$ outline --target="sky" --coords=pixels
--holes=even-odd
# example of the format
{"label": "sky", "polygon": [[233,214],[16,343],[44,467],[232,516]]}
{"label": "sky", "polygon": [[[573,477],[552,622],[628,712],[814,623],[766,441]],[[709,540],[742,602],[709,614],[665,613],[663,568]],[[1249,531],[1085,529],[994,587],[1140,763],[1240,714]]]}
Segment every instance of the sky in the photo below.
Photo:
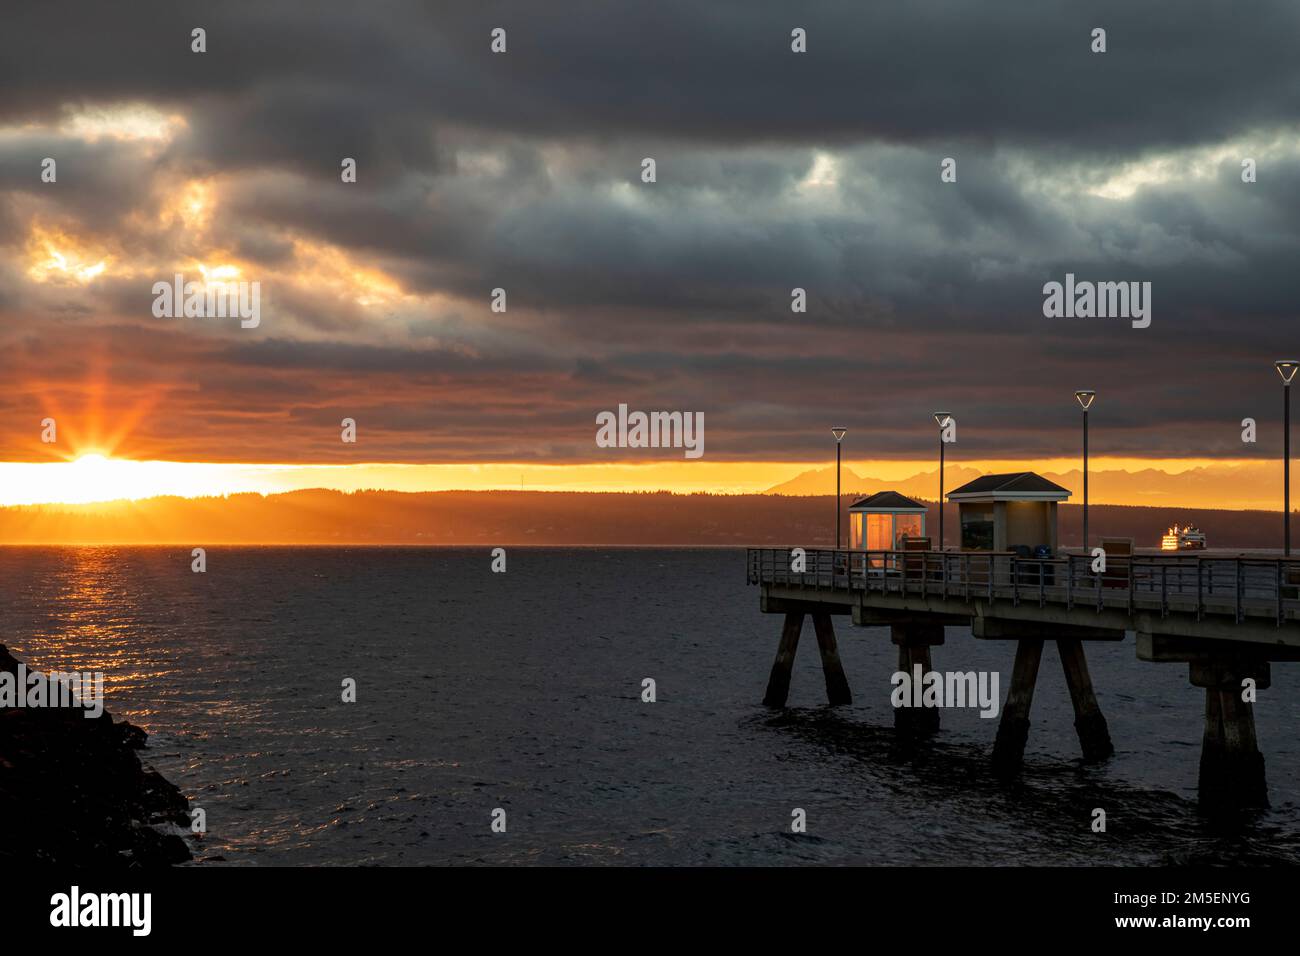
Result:
{"label": "sky", "polygon": [[[252,488],[279,489],[269,466],[327,466],[335,486],[600,487],[760,490],[834,457],[830,425],[847,426],[845,453],[865,474],[933,468],[940,409],[959,422],[949,461],[1033,463],[1078,455],[1081,416],[1072,391],[1096,388],[1089,440],[1101,463],[1278,461],[1282,388],[1271,363],[1297,352],[1295,263],[1300,260],[1300,61],[1293,55],[1300,10],[1294,2],[1224,3],[709,2],[349,3],[205,5],[169,2],[22,4],[6,10],[0,50],[0,505],[127,480],[90,461],[54,482],[28,467],[94,454],[156,462],[261,466]],[[706,453],[598,446],[596,415],[619,407],[703,414]],[[1081,280],[1151,282],[1149,328],[1118,318],[1044,317],[1043,286],[1072,273]],[[155,282],[257,281],[261,320],[154,316]],[[180,470],[172,487],[245,490],[246,470]],[[1242,443],[1245,417],[1258,420],[1258,442]],[[791,51],[792,29],[806,30],[807,53]],[[806,290],[807,312],[792,312],[792,289]],[[340,441],[342,419],[356,421],[356,442]],[[1091,52],[1095,27],[1106,29],[1106,53]],[[191,51],[193,28],[206,30],[206,52]],[[356,182],[341,181],[343,159],[356,159]],[[491,51],[493,29],[506,30],[506,52]],[[941,181],[943,159],[956,160],[956,182]],[[56,181],[42,181],[43,159],[56,160]],[[1241,181],[1245,158],[1255,160],[1256,182]],[[642,181],[644,158],[655,159],[656,181]],[[505,289],[505,312],[493,311],[493,289]]]}

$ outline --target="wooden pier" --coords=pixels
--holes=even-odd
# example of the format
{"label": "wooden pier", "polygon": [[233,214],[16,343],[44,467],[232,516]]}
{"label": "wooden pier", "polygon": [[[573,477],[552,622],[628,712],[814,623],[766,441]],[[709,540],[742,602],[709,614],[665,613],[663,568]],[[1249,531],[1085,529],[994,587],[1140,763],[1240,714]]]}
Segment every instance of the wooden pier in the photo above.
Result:
{"label": "wooden pier", "polygon": [[[1093,572],[1093,559],[1085,554],[1036,559],[1010,553],[753,548],[747,554],[747,583],[759,586],[761,611],[785,616],[764,702],[777,708],[787,703],[792,665],[805,618],[813,618],[830,704],[850,703],[850,689],[838,653],[832,615],[851,615],[855,625],[889,627],[901,671],[910,672],[915,664],[930,672],[934,647],[944,644],[944,626],[969,627],[976,639],[1013,641],[1015,657],[991,759],[1000,773],[1013,774],[1020,768],[1030,726],[1030,712],[1044,641],[1056,641],[1075,713],[1075,724],[1084,760],[1099,761],[1114,753],[1107,726],[1094,692],[1084,650],[1088,641],[1122,641],[1129,630],[1135,633],[1139,661],[1187,664],[1191,684],[1205,690],[1205,725],[1197,788],[1202,805],[1213,808],[1267,806],[1264,762],[1256,741],[1251,688],[1268,689],[1271,662],[1300,660],[1300,559],[1182,554],[1111,557],[1104,571]],[[895,708],[896,730],[921,737],[939,730],[939,709]]]}

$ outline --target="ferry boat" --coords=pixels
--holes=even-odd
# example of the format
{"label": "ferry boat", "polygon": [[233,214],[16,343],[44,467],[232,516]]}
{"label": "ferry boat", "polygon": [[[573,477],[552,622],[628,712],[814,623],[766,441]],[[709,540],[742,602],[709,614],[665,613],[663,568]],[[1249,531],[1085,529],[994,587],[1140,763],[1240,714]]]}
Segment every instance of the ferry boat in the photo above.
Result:
{"label": "ferry boat", "polygon": [[1161,540],[1161,551],[1200,550],[1206,548],[1206,537],[1199,529],[1190,525],[1180,528],[1176,523]]}

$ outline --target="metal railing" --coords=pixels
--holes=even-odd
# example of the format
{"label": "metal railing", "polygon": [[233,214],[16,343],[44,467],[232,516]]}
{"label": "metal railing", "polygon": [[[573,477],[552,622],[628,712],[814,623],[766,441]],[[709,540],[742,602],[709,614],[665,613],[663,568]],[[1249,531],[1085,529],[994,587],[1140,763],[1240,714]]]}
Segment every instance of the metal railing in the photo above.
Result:
{"label": "metal railing", "polygon": [[749,548],[747,556],[747,579],[749,584],[773,584],[820,590],[879,592],[975,601],[1005,601],[1080,608],[1194,614],[1197,618],[1231,616],[1237,621],[1270,617],[1278,624],[1300,618],[1300,559],[1161,555],[1108,556],[1105,571],[1093,572],[1093,557],[1083,554],[1031,559],[1009,552],[935,551],[887,551],[802,549],[802,564],[794,548]]}

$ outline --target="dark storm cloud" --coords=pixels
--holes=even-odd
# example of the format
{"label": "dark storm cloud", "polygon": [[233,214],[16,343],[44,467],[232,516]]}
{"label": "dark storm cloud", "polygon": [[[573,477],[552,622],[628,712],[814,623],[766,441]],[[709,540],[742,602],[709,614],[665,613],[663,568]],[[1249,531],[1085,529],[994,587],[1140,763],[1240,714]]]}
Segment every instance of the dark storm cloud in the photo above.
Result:
{"label": "dark storm cloud", "polygon": [[[0,194],[11,200],[20,196],[50,202],[50,218],[74,218],[88,229],[109,231],[121,228],[126,217],[153,201],[151,194],[156,167],[139,147],[106,140],[88,142],[71,135],[40,136],[30,132],[0,138]],[[57,184],[45,184],[41,180],[42,161],[47,157],[56,158]],[[0,229],[0,242],[14,238],[16,232]]]}
{"label": "dark storm cloud", "polygon": [[[133,431],[141,445],[166,456],[338,461],[337,418],[348,409],[366,420],[370,454],[397,460],[591,457],[591,416],[618,403],[706,412],[710,458],[823,457],[828,419],[848,423],[865,456],[930,456],[934,405],[960,410],[962,455],[1071,454],[1074,387],[1097,387],[1098,454],[1243,455],[1235,423],[1277,405],[1269,361],[1296,348],[1294,264],[1300,254],[1300,160],[1294,104],[1300,92],[1296,4],[848,3],[589,2],[530,4],[42,4],[7,9],[0,37],[0,245],[21,251],[33,227],[61,223],[123,261],[148,263],[145,274],[108,275],[89,289],[33,282],[17,264],[0,264],[1,369],[16,386],[0,408],[27,422],[44,381],[86,382],[103,373],[126,382],[120,410],[162,401]],[[264,285],[266,318],[256,334],[150,318],[150,284],[213,246],[233,252]],[[1047,320],[1041,313],[1043,283],[1064,277],[1152,281],[1155,320],[1145,331],[1118,320]],[[64,128],[77,111],[132,103],[184,118],[168,140],[83,139]],[[209,177],[220,202],[201,241],[161,214],[186,179]],[[329,284],[357,266],[384,273],[416,300],[371,309]],[[1093,191],[1157,159],[1175,167],[1107,197]],[[1237,150],[1260,159],[1260,182],[1242,184]],[[495,286],[509,289],[510,312],[490,314],[487,298]],[[58,186],[39,183],[39,160],[58,156]],[[509,54],[489,53],[489,30],[508,29]],[[939,183],[939,160],[958,159],[958,184]],[[1092,27],[1108,29],[1109,53],[1088,52]],[[792,27],[808,29],[809,54],[789,52]],[[339,183],[341,157],[358,159],[358,183]],[[208,53],[189,53],[191,27],[207,28]],[[639,181],[644,156],[657,158],[658,183]],[[807,289],[808,313],[789,311],[793,287]],[[349,263],[333,267],[311,243],[342,251]],[[1196,153],[1228,143],[1229,153],[1207,161]]]}
{"label": "dark storm cloud", "polygon": [[[324,146],[337,128],[361,134],[363,144],[416,162],[428,159],[423,137],[404,137],[381,118],[412,116],[539,137],[657,135],[696,141],[923,140],[971,137],[1001,142],[1067,143],[1090,151],[1195,142],[1289,119],[1300,72],[1293,50],[1300,8],[1282,0],[1240,8],[1209,0],[1171,4],[1049,2],[972,4],[964,0],[802,3],[672,0],[651,4],[613,4],[597,0],[554,0],[545,4],[277,3],[215,4],[159,2],[31,4],[8,10],[0,51],[0,82],[9,92],[3,108],[7,116],[31,118],[66,100],[141,98],[187,104],[212,96],[245,104],[208,114],[215,124],[271,158],[284,155],[275,132]],[[488,34],[497,25],[510,31],[510,52],[504,60],[489,53]],[[1110,44],[1104,60],[1088,52],[1088,32],[1097,25],[1108,29]],[[209,53],[196,62],[187,46],[193,26],[208,29]],[[790,29],[808,29],[810,54],[789,56]]]}

